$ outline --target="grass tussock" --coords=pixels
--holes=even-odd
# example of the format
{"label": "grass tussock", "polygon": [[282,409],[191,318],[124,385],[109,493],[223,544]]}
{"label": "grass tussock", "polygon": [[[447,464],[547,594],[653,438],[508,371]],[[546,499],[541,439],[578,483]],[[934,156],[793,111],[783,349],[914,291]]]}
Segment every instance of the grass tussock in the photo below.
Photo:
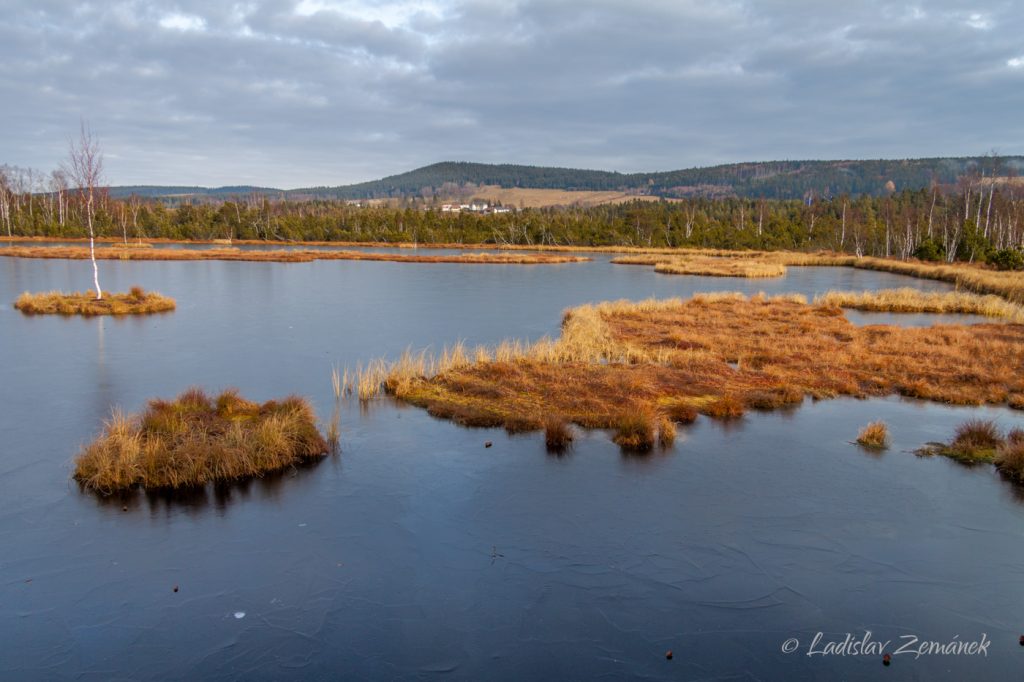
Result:
{"label": "grass tussock", "polygon": [[883,449],[889,446],[889,433],[887,425],[881,421],[877,421],[868,424],[862,429],[857,436],[856,443],[864,447],[876,449]]}
{"label": "grass tussock", "polygon": [[[365,251],[341,250],[243,250],[233,247],[220,247],[209,249],[148,249],[131,245],[102,246],[95,249],[97,259],[139,260],[212,260],[278,262],[310,262],[318,260],[349,260],[418,263],[509,264],[556,264],[589,261],[589,257],[535,253],[466,253],[451,255],[434,255],[377,253]],[[4,249],[0,256],[28,258],[73,259],[86,259],[90,257],[88,248],[83,246],[20,246]]]}
{"label": "grass tussock", "polygon": [[727,420],[742,417],[745,412],[744,404],[740,399],[733,395],[723,395],[707,403],[701,410],[705,415],[716,419]]}
{"label": "grass tussock", "polygon": [[213,399],[200,389],[187,390],[172,401],[151,400],[142,414],[128,416],[116,410],[98,438],[82,450],[76,460],[74,477],[87,489],[106,493],[138,486],[145,488],[177,488],[256,476],[325,455],[331,447],[317,429],[314,411],[307,401],[295,396],[260,404],[246,400],[231,388]]}
{"label": "grass tussock", "polygon": [[622,414],[618,419],[613,441],[623,449],[628,451],[645,452],[650,450],[656,442],[657,430],[655,419],[650,413],[643,410],[633,410]]}
{"label": "grass tussock", "polygon": [[548,450],[552,452],[563,452],[571,446],[574,438],[572,430],[569,424],[563,419],[556,417],[551,417],[545,421],[544,429],[545,443]]}
{"label": "grass tussock", "polygon": [[784,277],[787,271],[785,265],[750,259],[709,257],[699,257],[697,258],[677,259],[655,263],[655,271],[664,274],[732,277],[761,278]]}
{"label": "grass tussock", "polygon": [[671,447],[674,444],[677,432],[675,424],[672,419],[664,415],[659,418],[657,423],[658,435],[658,442],[661,447],[666,449]]}
{"label": "grass tussock", "polygon": [[22,293],[16,301],[13,307],[28,315],[42,314],[79,315],[85,316],[146,314],[167,312],[176,309],[175,299],[153,292],[146,292],[140,287],[134,285],[128,293],[104,293],[103,299],[96,299],[94,292],[79,292],[67,293],[55,291],[40,293]]}
{"label": "grass tussock", "polygon": [[651,448],[658,440],[660,415],[675,423],[690,423],[699,414],[725,419],[738,417],[749,409],[776,409],[801,403],[805,398],[866,397],[897,394],[958,405],[1006,404],[1024,394],[1024,326],[999,324],[945,325],[923,328],[852,325],[835,306],[813,305],[800,297],[728,294],[701,294],[688,299],[611,302],[574,308],[564,315],[561,337],[530,344],[509,341],[493,349],[442,353],[440,358],[409,353],[388,367],[381,390],[429,410],[431,414],[469,425],[504,426],[510,430],[543,429],[549,414],[586,428],[611,429],[615,440],[631,449]]}
{"label": "grass tussock", "polygon": [[994,461],[997,468],[1000,472],[1019,483],[1024,483],[1024,430],[1014,429],[1007,434],[1005,441],[998,446]]}
{"label": "grass tussock", "polygon": [[955,429],[954,437],[945,454],[954,458],[967,461],[990,461],[994,459],[996,451],[1004,441],[1004,437],[993,420],[973,419],[965,422]]}
{"label": "grass tussock", "polygon": [[957,426],[952,439],[949,443],[930,443],[916,451],[920,455],[942,455],[964,463],[995,462],[1001,450],[1008,446],[1016,448],[1016,444],[1024,439],[1024,433],[1016,428],[1005,436],[994,421],[982,419],[971,419]]}
{"label": "grass tussock", "polygon": [[1024,308],[995,295],[982,295],[958,291],[950,292],[925,292],[911,288],[901,288],[878,291],[850,292],[831,291],[814,299],[816,305],[841,307],[861,310],[906,313],[972,314],[1005,319],[1015,322],[1024,322]]}

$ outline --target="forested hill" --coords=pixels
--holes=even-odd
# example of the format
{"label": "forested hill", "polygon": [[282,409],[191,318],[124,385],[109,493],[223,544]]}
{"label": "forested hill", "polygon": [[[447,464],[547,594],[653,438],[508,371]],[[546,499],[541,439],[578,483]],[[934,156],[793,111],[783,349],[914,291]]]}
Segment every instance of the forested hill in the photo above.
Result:
{"label": "forested hill", "polygon": [[133,185],[110,187],[110,194],[113,198],[120,199],[128,198],[133,195],[145,198],[165,198],[199,196],[228,198],[248,195],[254,193],[266,195],[283,194],[283,190],[262,187],[248,186],[230,186],[211,188],[196,186]]}
{"label": "forested hill", "polygon": [[752,162],[663,172],[623,174],[615,172],[503,164],[499,165],[458,162],[443,162],[375,181],[332,188],[310,188],[293,192],[324,197],[355,199],[422,195],[426,191],[443,194],[443,187],[467,184],[546,189],[607,191],[616,190],[671,197],[698,196],[732,196],[778,198],[802,198],[810,191],[818,195],[863,194],[878,196],[893,190],[925,188],[932,183],[951,184],[961,175],[984,171],[987,176],[1019,175],[1024,168],[1024,157],[977,157],[892,160],[805,161]]}
{"label": "forested hill", "polygon": [[424,188],[442,194],[446,185],[461,186],[470,183],[477,185],[496,185],[508,188],[556,189],[565,190],[618,190],[631,185],[631,176],[615,172],[592,170],[507,164],[488,164],[464,162],[442,162],[378,180],[345,186],[308,188],[293,192],[352,199],[422,195]]}
{"label": "forested hill", "polygon": [[345,186],[304,188],[285,191],[274,189],[243,186],[210,189],[198,187],[118,187],[111,190],[117,198],[136,194],[149,197],[196,196],[229,197],[256,193],[282,195],[292,198],[372,199],[376,198],[452,196],[467,185],[496,185],[507,188],[521,188],[594,191],[621,191],[668,197],[706,196],[711,197],[737,196],[791,199],[805,197],[810,193],[825,197],[845,194],[878,196],[894,190],[919,189],[934,183],[951,185],[962,175],[1019,176],[1024,170],[1024,156],[982,157],[970,157],[893,160],[799,161],[752,162],[654,173],[631,173],[505,164],[486,164],[463,162],[442,162],[378,180]]}

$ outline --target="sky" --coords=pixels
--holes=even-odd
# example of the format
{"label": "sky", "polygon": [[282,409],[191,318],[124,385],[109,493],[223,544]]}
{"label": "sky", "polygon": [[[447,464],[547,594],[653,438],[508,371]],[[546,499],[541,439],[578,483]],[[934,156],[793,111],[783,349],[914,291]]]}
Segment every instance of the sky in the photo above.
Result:
{"label": "sky", "polygon": [[105,153],[106,180],[111,184],[256,185],[284,188],[330,186],[379,178],[443,160],[549,165],[635,172],[773,159],[893,158],[1024,153],[1024,1],[937,2],[608,0],[593,1],[415,0],[124,1],[0,0],[0,163],[50,171],[66,157],[69,140],[86,121]]}

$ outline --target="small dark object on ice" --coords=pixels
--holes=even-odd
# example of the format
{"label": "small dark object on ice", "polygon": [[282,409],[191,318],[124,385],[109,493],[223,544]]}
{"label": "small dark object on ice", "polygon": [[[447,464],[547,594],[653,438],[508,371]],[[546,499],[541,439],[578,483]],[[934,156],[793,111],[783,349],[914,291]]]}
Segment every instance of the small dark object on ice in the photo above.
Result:
{"label": "small dark object on ice", "polygon": [[887,653],[883,655],[883,665],[885,666],[889,666],[891,662],[891,655]]}
{"label": "small dark object on ice", "polygon": [[179,587],[178,585],[174,585],[173,590],[173,592],[177,593],[179,591]]}
{"label": "small dark object on ice", "polygon": [[484,446],[485,448],[489,448],[492,447],[493,443],[490,441],[485,441]]}
{"label": "small dark object on ice", "polygon": [[673,654],[672,650],[668,650],[665,655],[666,659],[668,660],[672,660],[673,658]]}

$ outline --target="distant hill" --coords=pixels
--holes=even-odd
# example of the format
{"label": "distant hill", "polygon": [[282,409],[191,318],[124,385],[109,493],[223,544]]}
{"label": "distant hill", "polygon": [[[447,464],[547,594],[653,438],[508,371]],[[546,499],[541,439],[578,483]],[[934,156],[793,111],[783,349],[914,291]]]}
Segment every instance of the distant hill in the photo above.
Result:
{"label": "distant hill", "polygon": [[138,186],[116,186],[109,189],[110,194],[113,198],[122,199],[135,195],[141,197],[152,198],[193,197],[199,196],[218,197],[246,196],[254,192],[267,195],[285,193],[279,189],[250,186],[230,186],[211,188],[196,186],[168,186],[140,185]]}
{"label": "distant hill", "polygon": [[927,188],[931,183],[952,184],[962,175],[984,171],[987,177],[1024,175],[1024,156],[994,157],[988,156],[892,160],[785,161],[755,162],[649,173],[622,173],[606,171],[504,164],[486,164],[463,162],[442,162],[378,180],[338,187],[316,187],[288,190],[244,186],[215,188],[142,186],[111,188],[113,196],[128,196],[133,193],[149,197],[214,197],[243,196],[251,193],[280,194],[292,198],[373,199],[435,195],[445,197],[473,191],[471,185],[575,191],[597,191],[669,197],[708,196],[735,196],[777,198],[801,198],[812,192],[820,196],[851,194],[879,195],[892,190]]}

